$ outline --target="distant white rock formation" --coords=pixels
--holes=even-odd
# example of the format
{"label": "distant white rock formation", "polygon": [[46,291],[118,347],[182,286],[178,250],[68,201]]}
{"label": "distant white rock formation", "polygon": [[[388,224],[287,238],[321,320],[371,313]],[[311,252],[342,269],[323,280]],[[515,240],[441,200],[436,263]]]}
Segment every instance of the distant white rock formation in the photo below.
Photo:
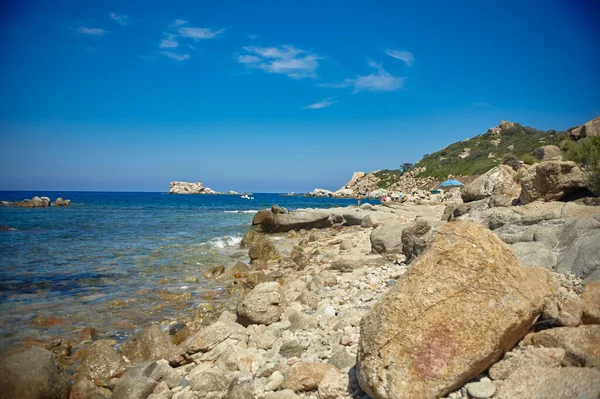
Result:
{"label": "distant white rock formation", "polygon": [[202,183],[198,182],[193,183],[187,182],[173,181],[175,182],[170,182],[169,194],[221,194],[218,192],[214,191],[208,187],[204,187]]}
{"label": "distant white rock formation", "polygon": [[331,191],[325,189],[317,188],[310,192],[306,194],[306,195],[310,197],[332,197],[334,193]]}

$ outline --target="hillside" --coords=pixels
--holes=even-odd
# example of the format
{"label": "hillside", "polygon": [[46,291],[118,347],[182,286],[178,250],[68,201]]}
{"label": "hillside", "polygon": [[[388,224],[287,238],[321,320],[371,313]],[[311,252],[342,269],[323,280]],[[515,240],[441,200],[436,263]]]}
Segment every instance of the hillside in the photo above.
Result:
{"label": "hillside", "polygon": [[515,165],[519,163],[532,164],[542,159],[558,159],[562,157],[586,165],[586,170],[594,175],[596,191],[600,192],[600,117],[583,125],[559,132],[554,130],[545,131],[525,126],[515,122],[502,121],[499,125],[489,129],[486,133],[449,145],[437,152],[424,155],[422,159],[413,165],[406,163],[395,169],[378,170],[369,173],[355,172],[349,182],[331,195],[336,196],[352,196],[356,193],[383,195],[389,192],[407,193],[416,190],[430,190],[446,179],[457,178],[466,184],[495,166],[504,163]]}
{"label": "hillside", "polygon": [[498,126],[491,128],[485,133],[466,140],[454,143],[434,153],[424,155],[422,159],[415,164],[415,168],[423,169],[417,176],[422,177],[430,176],[444,181],[449,176],[464,176],[479,175],[508,159],[516,159],[531,164],[536,162],[535,152],[539,147],[547,145],[559,145],[567,136],[567,132],[558,132],[554,130],[545,131],[520,125],[519,123],[502,121]]}

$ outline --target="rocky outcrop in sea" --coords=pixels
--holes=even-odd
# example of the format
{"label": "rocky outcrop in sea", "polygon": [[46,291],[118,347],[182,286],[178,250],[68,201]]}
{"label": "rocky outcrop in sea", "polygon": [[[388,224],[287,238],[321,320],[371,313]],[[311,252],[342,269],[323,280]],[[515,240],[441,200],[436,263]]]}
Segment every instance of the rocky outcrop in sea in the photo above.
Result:
{"label": "rocky outcrop in sea", "polygon": [[170,182],[169,194],[222,194],[213,190],[208,187],[204,187],[202,183],[198,182],[193,183],[187,182],[173,181],[175,182]]}
{"label": "rocky outcrop in sea", "polygon": [[24,199],[23,201],[17,202],[2,201],[0,204],[3,206],[9,206],[27,208],[40,208],[52,206],[69,206],[72,200],[65,200],[59,196],[53,203],[49,197],[42,197],[36,196],[31,199]]}

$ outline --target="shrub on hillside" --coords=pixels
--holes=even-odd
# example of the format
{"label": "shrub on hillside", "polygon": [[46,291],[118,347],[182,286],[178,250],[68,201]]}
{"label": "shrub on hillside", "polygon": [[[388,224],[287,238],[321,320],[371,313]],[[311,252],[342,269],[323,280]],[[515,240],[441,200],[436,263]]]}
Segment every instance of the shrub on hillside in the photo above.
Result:
{"label": "shrub on hillside", "polygon": [[532,165],[538,162],[537,158],[531,154],[525,154],[521,156],[521,162],[522,160],[525,164]]}
{"label": "shrub on hillside", "polygon": [[503,156],[502,161],[503,164],[508,166],[515,170],[519,169],[520,165],[520,162],[518,158],[512,153],[508,153]]}
{"label": "shrub on hillside", "polygon": [[600,195],[600,137],[588,137],[576,142],[570,142],[566,144],[566,150],[565,159],[576,162],[582,166],[585,171],[589,174],[591,185],[591,191],[596,195]]}

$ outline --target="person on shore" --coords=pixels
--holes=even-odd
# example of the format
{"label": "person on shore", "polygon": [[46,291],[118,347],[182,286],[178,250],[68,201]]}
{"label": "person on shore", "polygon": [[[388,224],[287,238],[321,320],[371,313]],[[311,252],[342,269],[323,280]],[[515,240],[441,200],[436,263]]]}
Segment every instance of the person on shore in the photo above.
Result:
{"label": "person on shore", "polygon": [[357,206],[360,207],[361,197],[359,193],[357,193],[356,198],[357,202]]}

